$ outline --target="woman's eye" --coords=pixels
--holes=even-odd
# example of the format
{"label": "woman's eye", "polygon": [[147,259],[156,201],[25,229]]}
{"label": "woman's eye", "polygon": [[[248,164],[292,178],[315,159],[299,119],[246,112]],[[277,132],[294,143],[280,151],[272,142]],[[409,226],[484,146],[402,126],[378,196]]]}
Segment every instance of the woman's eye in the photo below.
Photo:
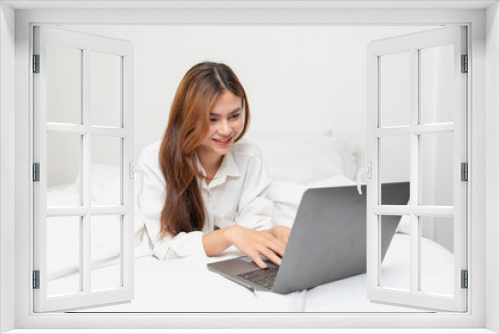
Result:
{"label": "woman's eye", "polygon": [[210,118],[209,121],[211,123],[215,123],[217,120],[218,119]]}
{"label": "woman's eye", "polygon": [[240,114],[235,114],[231,116],[231,119],[238,119],[240,116]]}

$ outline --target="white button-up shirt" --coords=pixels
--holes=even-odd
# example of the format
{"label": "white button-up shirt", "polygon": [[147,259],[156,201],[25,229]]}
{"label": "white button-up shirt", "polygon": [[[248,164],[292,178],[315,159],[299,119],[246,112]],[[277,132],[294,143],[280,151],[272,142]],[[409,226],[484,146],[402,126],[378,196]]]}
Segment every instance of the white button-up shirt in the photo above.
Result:
{"label": "white button-up shirt", "polygon": [[[266,197],[271,184],[268,172],[263,162],[261,153],[258,147],[244,139],[233,145],[232,150],[224,157],[221,165],[212,181],[207,185],[204,179],[199,181],[206,212],[206,220],[202,230],[188,233],[182,232],[175,236],[166,235],[163,239],[160,235],[160,218],[165,199],[166,190],[165,180],[161,172],[158,160],[160,143],[157,142],[146,147],[141,154],[139,161],[139,168],[145,172],[143,192],[139,196],[136,209],[144,223],[152,254],[160,260],[166,260],[171,258],[191,256],[206,256],[203,246],[202,239],[202,234],[236,224],[256,230],[263,230],[270,229],[272,225],[273,202]],[[198,166],[204,176],[205,172],[198,160]]]}

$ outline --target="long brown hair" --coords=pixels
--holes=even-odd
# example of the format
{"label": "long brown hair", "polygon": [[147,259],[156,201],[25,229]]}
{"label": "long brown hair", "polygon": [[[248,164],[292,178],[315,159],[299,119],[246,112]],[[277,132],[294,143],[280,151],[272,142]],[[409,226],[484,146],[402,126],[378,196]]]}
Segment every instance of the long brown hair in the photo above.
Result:
{"label": "long brown hair", "polygon": [[177,90],[171,107],[168,124],[161,145],[159,153],[159,164],[166,182],[166,196],[161,216],[161,236],[168,234],[174,236],[182,232],[202,231],[205,220],[205,208],[197,179],[203,177],[196,164],[196,151],[208,134],[209,128],[209,113],[213,108],[219,95],[227,90],[242,99],[244,110],[244,123],[243,130],[235,141],[239,140],[245,133],[250,119],[249,107],[245,91],[234,72],[226,64],[205,62],[194,66],[186,73]]}

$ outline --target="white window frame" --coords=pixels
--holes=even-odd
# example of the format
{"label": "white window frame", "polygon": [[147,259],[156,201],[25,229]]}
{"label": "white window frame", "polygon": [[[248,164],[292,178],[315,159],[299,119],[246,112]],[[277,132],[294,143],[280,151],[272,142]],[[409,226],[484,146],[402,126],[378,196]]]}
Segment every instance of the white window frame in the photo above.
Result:
{"label": "white window frame", "polygon": [[[404,9],[391,10],[389,6],[401,6],[401,0],[396,4],[384,2],[355,2],[356,10],[337,8],[326,9],[302,2],[302,9],[293,8],[296,2],[281,2],[282,10],[275,10],[258,1],[250,2],[250,9],[235,5],[233,9],[219,9],[204,2],[205,8],[177,9],[152,9],[141,11],[123,9],[110,11],[65,9],[39,10],[52,2],[19,2],[19,6],[28,4],[38,9],[28,10],[13,10],[9,5],[16,7],[16,0],[0,3],[1,82],[0,175],[2,183],[0,202],[1,215],[0,286],[2,296],[0,306],[1,331],[16,330],[12,333],[38,333],[37,329],[65,328],[65,334],[76,328],[93,328],[95,333],[114,328],[130,329],[142,325],[149,328],[170,328],[164,332],[175,332],[177,328],[213,329],[206,332],[221,332],[223,328],[248,328],[255,332],[282,332],[283,327],[316,329],[316,332],[341,332],[346,328],[357,327],[359,332],[389,332],[379,328],[399,328],[397,332],[405,332],[404,328],[419,328],[419,332],[451,332],[466,328],[468,333],[488,333],[500,331],[500,289],[498,285],[500,268],[499,254],[500,234],[498,223],[500,215],[497,206],[500,199],[499,136],[500,43],[500,13],[497,1],[481,2],[436,2],[420,5],[422,9],[412,9],[411,3]],[[32,310],[31,269],[32,221],[31,184],[29,180],[32,151],[31,147],[33,126],[31,116],[32,79],[29,72],[32,40],[31,32],[33,24],[132,24],[153,22],[163,24],[285,25],[400,24],[416,25],[463,24],[468,25],[470,66],[468,103],[470,112],[468,121],[470,162],[469,206],[470,238],[468,246],[470,278],[468,292],[469,310],[466,314],[443,313],[421,315],[417,314],[248,314],[73,314],[34,314]],[[15,211],[12,207],[11,193],[15,193]],[[462,6],[469,9],[445,9],[450,6]],[[86,6],[103,6],[89,0]],[[15,183],[9,180],[12,174],[15,170]],[[15,74],[10,69],[15,60]],[[440,4],[444,9],[436,9],[436,3]],[[15,128],[15,136],[9,128]]]}
{"label": "white window frame", "polygon": [[[461,287],[461,270],[467,269],[466,233],[467,229],[467,182],[461,181],[460,164],[467,162],[467,131],[465,125],[467,110],[467,74],[461,72],[461,55],[466,54],[466,29],[463,25],[439,28],[422,32],[373,41],[368,45],[368,127],[368,151],[367,156],[368,164],[372,167],[371,176],[367,181],[367,255],[368,261],[367,268],[368,296],[369,300],[404,305],[411,305],[425,309],[463,311],[467,309],[467,290]],[[419,219],[425,216],[453,217],[453,252],[454,256],[452,297],[426,293],[420,290],[421,276],[420,255],[421,249]],[[422,124],[419,119],[421,66],[420,62],[422,49],[442,46],[449,44],[453,45],[453,121],[446,123]],[[453,144],[448,149],[452,150],[453,179],[452,206],[421,205],[421,173],[419,166],[421,162],[421,134],[453,133]],[[410,270],[408,291],[389,288],[381,286],[381,227],[383,215],[408,214],[411,220],[409,251]],[[409,87],[410,93],[409,124],[391,127],[382,127],[381,120],[383,116],[380,108],[381,72],[381,60],[383,56],[396,54],[403,52],[408,53]],[[405,206],[382,205],[380,183],[381,185],[381,139],[402,135],[407,136],[409,144],[409,160],[410,202]]]}
{"label": "white window frame", "polygon": [[[39,163],[40,169],[40,181],[33,183],[34,205],[34,269],[39,271],[40,279],[39,288],[34,290],[34,305],[35,311],[41,312],[82,308],[92,306],[129,301],[133,298],[134,258],[133,249],[134,213],[134,191],[133,180],[130,176],[133,168],[134,147],[133,44],[126,41],[52,27],[36,26],[34,30],[34,53],[39,55],[39,73],[33,76],[34,88],[34,148],[34,162]],[[81,124],[64,124],[47,122],[47,68],[46,64],[48,44],[70,47],[74,50],[81,50],[82,58],[82,117]],[[47,256],[46,237],[48,226],[47,221],[48,217],[77,217],[81,219],[80,244],[80,292],[63,296],[48,296],[47,271]],[[81,137],[79,176],[82,181],[81,203],[77,207],[47,208],[47,137],[48,133],[77,135]],[[97,215],[120,216],[120,279],[121,285],[117,288],[100,291],[91,291],[91,242],[91,218]],[[90,97],[91,52],[99,52],[120,58],[120,123],[118,127],[105,127],[92,125],[91,118]],[[93,136],[118,139],[120,154],[120,205],[91,207],[91,149]]]}

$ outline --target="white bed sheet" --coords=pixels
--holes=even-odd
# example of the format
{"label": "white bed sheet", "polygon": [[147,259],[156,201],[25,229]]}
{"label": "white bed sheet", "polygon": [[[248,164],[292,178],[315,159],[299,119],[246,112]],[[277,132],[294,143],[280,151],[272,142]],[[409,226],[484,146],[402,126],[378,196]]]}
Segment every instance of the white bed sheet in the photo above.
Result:
{"label": "white bed sheet", "polygon": [[[161,262],[150,256],[144,256],[135,260],[135,297],[130,303],[86,309],[85,312],[198,312],[206,313],[221,312],[375,312],[424,312],[420,310],[370,302],[366,297],[366,274],[359,275],[322,285],[309,290],[285,295],[262,292],[253,292],[207,269],[206,263],[242,255],[236,250],[231,248],[218,257],[204,259],[177,259]],[[421,262],[426,264],[426,269],[438,273],[432,279],[435,291],[451,294],[453,286],[452,277],[438,274],[453,265],[453,254],[440,245],[428,239],[424,239],[426,251]],[[401,276],[406,275],[409,267],[402,251],[409,243],[409,235],[397,233],[394,237],[384,262],[392,270],[388,272],[387,282],[400,280]],[[114,264],[97,270],[94,277],[106,286],[106,280],[117,275],[119,271],[118,265]],[[76,273],[50,282],[62,288],[79,278]]]}

